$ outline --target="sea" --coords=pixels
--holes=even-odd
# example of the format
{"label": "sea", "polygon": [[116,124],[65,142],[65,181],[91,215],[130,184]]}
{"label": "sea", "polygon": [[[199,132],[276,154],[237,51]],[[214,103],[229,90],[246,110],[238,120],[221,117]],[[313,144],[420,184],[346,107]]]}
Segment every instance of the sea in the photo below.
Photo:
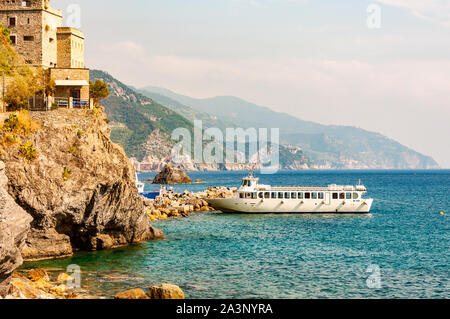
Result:
{"label": "sea", "polygon": [[[81,271],[81,288],[98,298],[112,298],[116,293],[133,288],[145,288],[163,283],[171,283],[181,287],[188,299],[213,298],[250,299],[269,298],[282,299],[313,298],[450,298],[449,280],[450,276],[450,170],[356,170],[307,170],[283,172],[260,176],[260,183],[276,185],[325,185],[334,184],[355,185],[360,180],[368,189],[367,197],[375,199],[371,215],[343,215],[279,214],[249,215],[227,214],[217,212],[193,214],[188,218],[154,222],[154,226],[164,231],[165,240],[148,242],[130,247],[106,251],[79,253],[68,259],[25,263],[22,269],[47,268],[52,276],[77,266]],[[245,172],[190,172],[191,179],[203,179],[207,184],[174,185],[174,192],[201,191],[214,186],[238,187]],[[141,180],[153,178],[155,173],[144,173],[139,176]],[[158,189],[156,185],[146,184],[146,191]]]}

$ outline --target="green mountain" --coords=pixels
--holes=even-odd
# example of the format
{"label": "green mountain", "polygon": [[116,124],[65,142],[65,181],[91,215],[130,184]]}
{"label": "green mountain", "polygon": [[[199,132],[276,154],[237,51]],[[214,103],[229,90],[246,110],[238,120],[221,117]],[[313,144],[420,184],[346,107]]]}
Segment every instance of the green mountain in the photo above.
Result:
{"label": "green mountain", "polygon": [[[153,95],[151,98],[140,93],[116,79],[106,72],[97,70],[90,70],[90,76],[92,81],[99,79],[107,83],[110,91],[110,96],[101,102],[110,121],[111,133],[111,139],[115,142],[121,144],[129,157],[134,157],[139,161],[144,160],[155,167],[159,167],[167,161],[171,154],[171,150],[175,142],[170,139],[172,131],[178,128],[187,128],[193,135],[193,123],[189,120],[200,119],[204,120],[206,128],[211,126],[225,128],[231,124],[216,119],[207,113],[195,110],[163,96]],[[299,149],[289,149],[280,145],[280,164],[283,169],[297,169],[313,165],[312,161]],[[184,169],[231,169],[223,165],[213,165],[202,164],[198,165],[185,165]],[[250,166],[236,165],[233,169],[244,169]]]}
{"label": "green mountain", "polygon": [[101,103],[105,108],[111,127],[111,138],[114,142],[119,143],[123,146],[129,157],[135,157],[140,160],[149,153],[154,156],[165,157],[169,155],[171,147],[174,143],[170,140],[170,136],[173,130],[179,127],[184,127],[192,131],[193,129],[193,124],[181,115],[141,94],[136,92],[104,71],[90,70],[90,76],[92,81],[99,79],[108,83],[110,92],[110,96]]}
{"label": "green mountain", "polygon": [[[224,125],[231,125],[228,127],[238,127],[247,128],[251,127],[280,128],[281,144],[298,146],[302,148],[307,156],[313,160],[319,167],[328,168],[381,168],[404,169],[418,169],[439,168],[438,164],[430,157],[419,153],[383,135],[354,127],[346,126],[324,125],[309,121],[305,121],[285,113],[275,112],[269,108],[257,105],[232,96],[222,96],[204,99],[197,99],[175,93],[166,89],[148,86],[139,90],[144,95],[151,96],[157,101],[172,101],[170,105],[177,112],[182,113],[192,109],[201,112],[202,116],[206,117],[205,113],[212,117]],[[192,112],[191,120],[196,119],[196,114]],[[174,102],[178,103],[175,109]]]}

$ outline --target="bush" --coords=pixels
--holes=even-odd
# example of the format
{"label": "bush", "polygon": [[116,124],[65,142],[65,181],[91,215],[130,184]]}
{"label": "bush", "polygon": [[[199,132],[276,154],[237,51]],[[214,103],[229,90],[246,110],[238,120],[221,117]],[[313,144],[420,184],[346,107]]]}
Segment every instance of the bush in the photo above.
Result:
{"label": "bush", "polygon": [[56,103],[52,103],[51,108],[51,110],[55,110],[59,109],[59,105]]}
{"label": "bush", "polygon": [[2,131],[8,133],[14,133],[18,135],[28,136],[28,135],[33,133],[40,128],[40,124],[29,116],[29,112],[22,109],[21,111],[10,114],[9,118],[5,120],[2,127]]}
{"label": "bush", "polygon": [[29,161],[31,161],[37,158],[37,152],[33,145],[31,141],[26,142],[28,143],[22,145],[20,148],[20,154]]}
{"label": "bush", "polygon": [[65,181],[67,181],[71,178],[71,174],[69,170],[66,168],[64,168],[63,177]]}
{"label": "bush", "polygon": [[74,146],[72,146],[69,150],[69,151],[73,156],[77,157],[78,155],[78,149]]}

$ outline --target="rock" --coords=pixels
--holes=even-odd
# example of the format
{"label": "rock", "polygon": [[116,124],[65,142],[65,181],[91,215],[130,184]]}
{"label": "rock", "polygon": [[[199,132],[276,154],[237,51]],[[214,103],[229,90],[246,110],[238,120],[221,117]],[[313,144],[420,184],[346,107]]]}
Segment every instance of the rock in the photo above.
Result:
{"label": "rock", "polygon": [[184,294],[180,287],[176,286],[177,285],[167,284],[165,283],[159,286],[152,286],[148,292],[147,291],[147,295],[151,298],[149,299],[185,299]]}
{"label": "rock", "polygon": [[67,281],[71,281],[75,280],[69,275],[65,273],[62,273],[58,276],[57,281],[57,282],[62,283],[67,283]]}
{"label": "rock", "polygon": [[114,242],[112,238],[108,235],[104,234],[101,234],[95,238],[96,240],[96,244],[97,250],[108,249],[110,249],[114,247]]}
{"label": "rock", "polygon": [[116,294],[114,298],[117,299],[150,299],[148,295],[141,289],[131,289],[133,290],[129,290]]}
{"label": "rock", "polygon": [[170,162],[155,178],[153,181],[153,184],[187,184],[192,183],[192,180],[186,174],[184,171],[178,168],[174,168]]}
{"label": "rock", "polygon": [[30,228],[30,224],[32,217],[24,211],[21,207],[17,205],[12,197],[8,194],[7,189],[8,180],[5,174],[5,164],[0,161],[0,296],[5,297],[9,290],[10,286],[10,282],[13,272],[22,264],[23,260],[21,255],[21,251]]}
{"label": "rock", "polygon": [[50,280],[46,270],[42,269],[34,269],[36,270],[31,270],[28,274],[27,278],[35,282],[41,280],[48,282]]}
{"label": "rock", "polygon": [[69,236],[58,233],[55,229],[52,228],[47,230],[39,229],[32,229],[29,233],[24,247],[22,250],[22,255],[24,259],[29,261],[34,260],[39,260],[53,258],[61,258],[73,255],[72,247]]}
{"label": "rock", "polygon": [[[11,147],[0,153],[0,159],[7,165],[6,173],[9,179],[8,191],[16,203],[34,218],[23,252],[25,260],[36,260],[69,256],[75,251],[112,248],[139,243],[143,241],[163,238],[162,232],[151,227],[149,218],[142,200],[138,194],[134,178],[134,168],[121,146],[113,143],[110,139],[110,130],[104,113],[96,114],[90,110],[60,109],[50,112],[30,112],[32,118],[41,122],[41,128],[27,137],[17,137],[32,143],[37,153],[37,158],[31,161],[25,161],[19,152],[19,148]],[[76,156],[70,150],[77,149]],[[77,134],[81,130],[83,134]]]}

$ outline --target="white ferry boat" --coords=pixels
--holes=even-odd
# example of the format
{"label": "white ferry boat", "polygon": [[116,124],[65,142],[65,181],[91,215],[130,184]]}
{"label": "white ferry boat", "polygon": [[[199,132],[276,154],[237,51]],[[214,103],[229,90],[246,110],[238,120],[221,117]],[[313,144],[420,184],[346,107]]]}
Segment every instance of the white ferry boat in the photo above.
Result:
{"label": "white ferry boat", "polygon": [[362,198],[367,192],[366,186],[360,185],[354,186],[332,185],[326,187],[290,186],[277,186],[263,185],[259,184],[259,178],[254,177],[251,171],[247,177],[243,178],[241,187],[238,190],[233,198],[226,198],[206,199],[210,206],[217,210],[228,213],[335,213],[360,213],[365,214],[370,213],[371,207],[373,203],[373,199]]}

